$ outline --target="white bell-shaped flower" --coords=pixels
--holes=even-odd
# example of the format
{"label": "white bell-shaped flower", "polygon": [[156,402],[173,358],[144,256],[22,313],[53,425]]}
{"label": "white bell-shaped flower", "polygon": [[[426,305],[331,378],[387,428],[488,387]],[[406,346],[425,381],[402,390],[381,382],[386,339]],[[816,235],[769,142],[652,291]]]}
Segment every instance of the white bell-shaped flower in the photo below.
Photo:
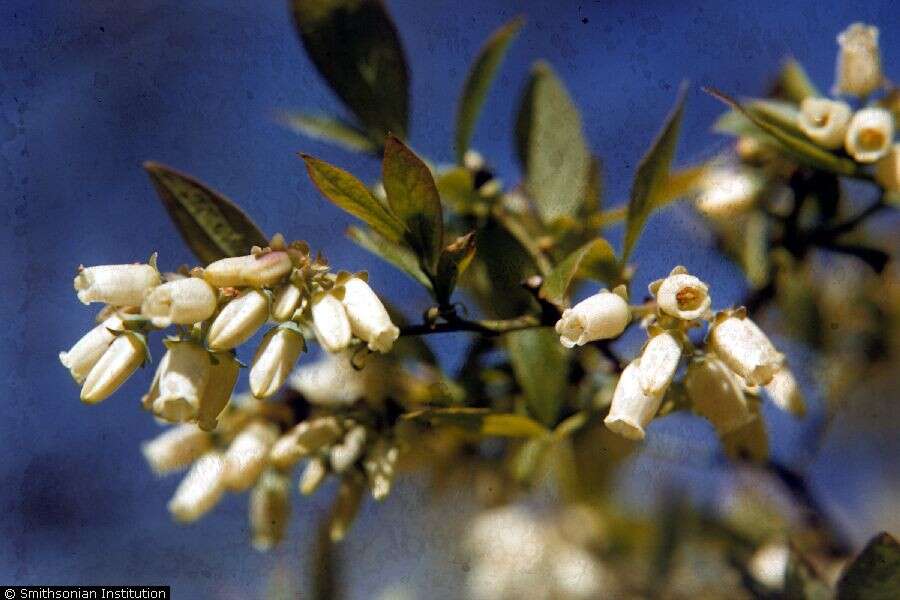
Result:
{"label": "white bell-shaped flower", "polygon": [[299,306],[302,298],[302,291],[298,286],[292,283],[288,282],[279,287],[276,291],[272,306],[272,317],[277,321],[281,322],[290,320]]}
{"label": "white bell-shaped flower", "polygon": [[655,296],[660,311],[671,316],[686,320],[693,320],[705,317],[710,312],[711,299],[708,293],[708,286],[698,278],[689,274],[684,267],[679,266],[672,270],[669,276],[664,279],[653,282],[649,287],[650,293]]}
{"label": "white bell-shaped flower", "polygon": [[875,107],[869,107],[856,111],[851,120],[845,138],[845,148],[848,154],[857,161],[863,163],[873,163],[887,155],[893,143],[894,131],[893,115],[887,109]]}
{"label": "white bell-shaped flower", "polygon": [[721,436],[739,429],[755,417],[749,407],[740,379],[720,360],[715,355],[707,354],[703,359],[695,360],[689,365],[685,379],[685,385],[695,411],[710,421]]}
{"label": "white bell-shaped flower", "polygon": [[366,428],[360,425],[354,425],[348,430],[341,442],[332,446],[329,452],[330,463],[333,470],[338,473],[342,473],[359,459],[365,446],[367,435]]}
{"label": "white bell-shaped flower", "polygon": [[886,190],[892,192],[900,192],[900,143],[894,143],[888,153],[876,163],[874,175],[876,182]]}
{"label": "white bell-shaped flower", "polygon": [[160,284],[160,277],[158,271],[153,266],[146,264],[127,264],[123,265],[110,265],[82,268],[74,279],[74,287],[81,302],[87,304],[94,302],[101,302],[115,306],[140,306],[147,292],[154,287]]}
{"label": "white bell-shaped flower", "polygon": [[197,425],[205,431],[211,431],[217,428],[218,422],[218,417],[226,407],[230,399],[239,375],[240,364],[234,356],[228,352],[212,354],[212,363],[209,380],[201,398],[197,418]]}
{"label": "white bell-shaped flower", "polygon": [[747,211],[754,205],[762,188],[762,183],[759,177],[745,170],[717,169],[706,174],[701,185],[701,190],[696,200],[696,206],[699,211],[710,218],[717,219],[730,218]]}
{"label": "white bell-shaped flower", "polygon": [[836,75],[833,93],[862,97],[867,96],[882,86],[883,80],[880,52],[878,40],[879,28],[861,23],[854,23],[838,35],[839,52],[836,64]]}
{"label": "white bell-shaped flower", "polygon": [[591,341],[614,338],[621,334],[630,321],[631,315],[627,302],[619,294],[603,290],[577,303],[574,307],[564,310],[560,318],[555,325],[555,330],[560,336],[560,343],[566,347],[582,346]]}
{"label": "white bell-shaped flower", "polygon": [[679,364],[682,352],[682,345],[670,332],[662,332],[650,339],[640,356],[639,368],[641,389],[648,395],[659,396],[665,393],[674,376]]}
{"label": "white bell-shaped flower", "polygon": [[116,338],[92,368],[85,379],[81,392],[81,401],[91,404],[102,401],[108,397],[126,381],[143,362],[146,356],[146,347],[142,335],[133,332],[127,331],[116,336]]}
{"label": "white bell-shaped flower", "polygon": [[798,124],[802,131],[813,141],[824,148],[835,149],[842,147],[844,143],[845,137],[852,113],[851,107],[845,102],[825,98],[807,97],[802,101],[798,118]]}
{"label": "white bell-shaped flower", "polygon": [[209,353],[201,346],[191,341],[179,341],[167,343],[168,351],[160,362],[149,397],[144,399],[144,403],[150,405],[155,415],[169,422],[184,422],[197,419],[202,398],[210,378],[212,365]]}
{"label": "white bell-shaped flower", "polygon": [[636,440],[642,440],[645,436],[645,429],[657,412],[661,403],[662,395],[653,395],[645,393],[641,387],[640,378],[640,358],[631,362],[621,374],[615,389],[609,412],[604,421],[605,425],[612,431],[629,439]]}
{"label": "white bell-shaped flower", "polygon": [[224,480],[227,488],[234,491],[243,491],[252,486],[256,481],[268,462],[268,455],[278,436],[278,431],[274,424],[262,421],[253,421],[244,428],[232,441],[225,455],[225,469]]}
{"label": "white bell-shaped flower", "polygon": [[176,490],[168,505],[168,509],[175,519],[181,522],[194,522],[216,506],[221,498],[225,489],[224,481],[225,465],[224,458],[220,452],[210,451],[199,458],[193,465]]}
{"label": "white bell-shaped flower", "polygon": [[793,374],[788,367],[783,367],[775,373],[772,379],[764,388],[774,403],[779,409],[799,417],[805,414],[806,408],[803,394]]}
{"label": "white bell-shaped flower", "polygon": [[389,352],[395,341],[399,336],[399,330],[392,322],[382,302],[363,279],[354,276],[344,283],[344,295],[342,301],[351,325],[352,334],[367,343],[370,350],[384,353]]}
{"label": "white bell-shaped flower", "polygon": [[308,462],[301,476],[298,484],[299,490],[303,495],[310,495],[315,492],[324,480],[328,472],[326,461],[318,457],[313,457]]}
{"label": "white bell-shaped flower", "polygon": [[317,338],[322,346],[329,352],[333,353],[343,351],[349,344],[352,337],[351,325],[343,304],[340,300],[330,293],[324,293],[313,299],[311,310],[314,328]]}
{"label": "white bell-shaped flower", "polygon": [[216,287],[267,287],[275,285],[285,279],[292,269],[292,262],[287,252],[283,251],[273,251],[252,255],[223,258],[212,263],[203,269],[203,278],[212,285]]}
{"label": "white bell-shaped flower", "polygon": [[60,352],[59,357],[62,364],[69,369],[71,375],[77,383],[82,384],[92,368],[100,359],[115,339],[114,331],[122,331],[123,323],[119,315],[112,315],[89,331],[67,352]]}
{"label": "white bell-shaped flower", "polygon": [[142,314],[149,319],[155,327],[165,328],[173,324],[188,325],[204,321],[213,315],[217,306],[217,293],[208,283],[199,278],[189,277],[168,282],[153,288],[144,300],[141,307]]}
{"label": "white bell-shaped flower", "polygon": [[299,460],[340,439],[344,432],[336,418],[332,416],[323,416],[301,422],[278,439],[270,451],[269,459],[273,466],[280,469],[288,468],[296,464]]}
{"label": "white bell-shaped flower", "polygon": [[252,394],[257,398],[267,398],[276,392],[289,376],[297,360],[305,347],[303,336],[297,329],[287,326],[281,326],[273,329],[265,335],[254,357],[249,376],[249,381]]}
{"label": "white bell-shaped flower", "polygon": [[354,369],[351,363],[350,351],[338,354],[327,354],[317,361],[301,365],[291,376],[290,385],[304,396],[307,401],[314,405],[338,407],[350,405],[363,398],[367,391],[366,373],[369,369],[360,370]]}
{"label": "white bell-shaped flower", "polygon": [[709,346],[729,368],[752,385],[764,385],[770,382],[775,373],[781,368],[785,357],[776,350],[766,335],[748,318],[733,314],[722,318],[718,318],[710,330],[709,339]]}
{"label": "white bell-shaped flower", "polygon": [[170,428],[153,439],[142,444],[141,449],[146,460],[156,475],[162,475],[188,467],[203,454],[211,448],[212,442],[211,436],[193,424],[181,424]]}
{"label": "white bell-shaped flower", "polygon": [[243,343],[252,336],[268,320],[268,300],[264,294],[256,290],[249,290],[229,302],[216,317],[209,329],[207,340],[208,347],[213,351],[219,351],[230,350]]}

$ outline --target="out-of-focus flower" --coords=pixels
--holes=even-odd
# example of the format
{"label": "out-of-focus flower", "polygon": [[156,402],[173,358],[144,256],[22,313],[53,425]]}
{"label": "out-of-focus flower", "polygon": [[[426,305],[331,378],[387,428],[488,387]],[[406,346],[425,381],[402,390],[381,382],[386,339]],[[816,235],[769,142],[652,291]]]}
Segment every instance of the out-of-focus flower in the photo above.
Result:
{"label": "out-of-focus flower", "polygon": [[684,267],[678,266],[673,269],[669,276],[664,279],[652,282],[649,287],[650,293],[655,296],[659,309],[665,314],[685,320],[694,320],[706,316],[709,312],[711,304],[711,299],[708,293],[708,286],[698,278],[689,274]]}
{"label": "out-of-focus flower", "polygon": [[653,396],[660,396],[665,393],[674,376],[680,360],[682,351],[681,343],[669,332],[662,332],[650,339],[640,356],[639,367],[639,375],[640,387],[645,394]]}
{"label": "out-of-focus flower", "polygon": [[292,466],[301,459],[308,456],[322,448],[336,442],[343,434],[343,429],[333,415],[314,418],[300,422],[276,441],[269,454],[269,461],[277,468],[284,469]]}
{"label": "out-of-focus flower", "polygon": [[225,258],[215,261],[203,269],[203,278],[212,285],[216,287],[263,287],[272,286],[283,280],[290,272],[292,268],[292,263],[287,251],[272,251],[259,254]]}
{"label": "out-of-focus flower", "polygon": [[884,108],[871,107],[861,109],[854,114],[849,124],[845,139],[845,150],[857,161],[863,163],[874,163],[888,154],[893,142],[894,130],[893,117],[891,113]]}
{"label": "out-of-focus flower", "polygon": [[292,327],[281,326],[273,329],[265,335],[254,357],[249,376],[251,391],[256,398],[265,398],[270,396],[278,390],[290,374],[305,345],[302,334]]}
{"label": "out-of-focus flower", "polygon": [[284,284],[276,291],[272,307],[272,317],[277,321],[286,321],[292,318],[293,314],[299,306],[302,296],[302,291],[298,286],[289,282]]}
{"label": "out-of-focus flower", "polygon": [[249,517],[251,533],[251,542],[254,548],[259,551],[268,551],[279,543],[283,538],[288,524],[290,512],[290,488],[287,477],[274,471],[270,470],[264,473],[251,493],[249,504]]}
{"label": "out-of-focus flower", "polygon": [[384,306],[378,297],[364,280],[357,277],[353,277],[344,283],[344,295],[342,301],[354,335],[367,342],[370,350],[384,353],[389,351],[399,336],[399,330],[392,322]]}
{"label": "out-of-focus flower", "polygon": [[849,105],[844,102],[825,98],[807,97],[802,101],[798,118],[798,124],[801,129],[808,137],[819,145],[829,149],[836,149],[843,146],[847,129],[852,115],[852,111]]}
{"label": "out-of-focus flower", "polygon": [[900,192],[900,143],[896,143],[891,146],[890,151],[875,164],[875,180],[886,190],[893,192]]}
{"label": "out-of-focus flower", "polygon": [[833,93],[863,97],[868,95],[879,88],[883,82],[880,53],[878,41],[879,31],[877,27],[866,25],[862,23],[854,23],[838,35],[839,52],[836,64],[836,74]]}
{"label": "out-of-focus flower", "polygon": [[192,424],[182,424],[170,428],[151,440],[143,443],[141,449],[146,460],[154,472],[158,475],[163,475],[189,466],[204,453],[211,448],[212,442],[210,435]]}
{"label": "out-of-focus flower", "polygon": [[228,303],[217,316],[210,327],[207,338],[207,343],[210,350],[217,351],[230,350],[243,343],[252,336],[266,321],[268,317],[268,300],[264,294],[256,290],[249,290]]}
{"label": "out-of-focus flower", "polygon": [[696,206],[699,211],[708,217],[716,219],[729,218],[747,211],[753,206],[762,188],[762,182],[758,176],[744,170],[718,169],[709,172],[704,176],[701,185],[701,190],[696,200]]}
{"label": "out-of-focus flower", "polygon": [[122,331],[123,323],[119,315],[112,315],[96,326],[86,334],[67,352],[60,352],[59,357],[62,364],[69,369],[71,375],[77,383],[82,384],[92,368],[100,359],[115,339],[116,335],[112,331]]}
{"label": "out-of-focus flower", "polygon": [[147,292],[154,287],[160,284],[160,276],[155,267],[147,264],[127,264],[125,265],[110,265],[81,268],[74,280],[74,287],[81,302],[87,304],[94,302],[101,302],[115,306],[140,306]]}
{"label": "out-of-focus flower", "polygon": [[342,351],[349,345],[352,335],[350,322],[343,304],[340,300],[330,293],[323,293],[313,300],[311,308],[315,333],[321,345],[329,352],[333,353]]}
{"label": "out-of-focus flower", "polygon": [[786,367],[783,367],[775,373],[771,381],[765,385],[765,389],[768,393],[774,404],[779,408],[796,416],[804,416],[806,409],[803,394],[791,370]]}
{"label": "out-of-focus flower", "polygon": [[324,480],[327,474],[327,465],[324,459],[317,457],[313,457],[309,461],[301,476],[298,486],[302,495],[310,495],[315,492]]}
{"label": "out-of-focus flower", "polygon": [[290,385],[304,396],[306,400],[312,404],[323,406],[345,406],[353,404],[367,393],[365,370],[359,371],[352,367],[350,354],[346,353],[328,354],[317,361],[301,365],[291,376]]}
{"label": "out-of-focus flower", "polygon": [[225,465],[224,482],[227,488],[234,491],[244,491],[253,485],[259,477],[268,462],[268,456],[271,448],[277,439],[278,433],[277,428],[271,423],[259,420],[249,423],[234,439],[229,446],[224,458]]}
{"label": "out-of-focus flower", "polygon": [[345,471],[359,459],[365,446],[367,435],[366,429],[361,425],[353,425],[347,432],[341,442],[332,446],[329,452],[330,463],[333,470],[337,473],[341,473]]}
{"label": "out-of-focus flower", "polygon": [[85,379],[81,393],[81,401],[92,404],[99,402],[107,398],[126,381],[143,362],[146,355],[146,347],[142,335],[130,331],[126,331],[117,335],[116,338],[92,368]]}
{"label": "out-of-focus flower", "polygon": [[750,410],[742,385],[737,376],[720,360],[711,353],[700,359],[692,361],[688,368],[685,380],[685,385],[695,411],[710,421],[720,435],[725,435],[740,428],[755,417]]}
{"label": "out-of-focus flower", "polygon": [[621,374],[615,389],[609,412],[604,421],[605,425],[612,431],[629,439],[636,440],[642,440],[645,436],[645,428],[650,422],[660,407],[662,394],[653,395],[645,393],[642,389],[640,379],[640,367],[641,359],[637,358],[630,363]]}
{"label": "out-of-focus flower", "polygon": [[395,474],[397,462],[399,458],[399,446],[380,438],[367,454],[363,462],[371,491],[372,497],[377,501],[383,500],[389,493]]}
{"label": "out-of-focus flower", "polygon": [[790,554],[789,548],[784,543],[771,543],[763,546],[756,551],[751,558],[748,566],[751,574],[760,582],[770,589],[780,590],[784,587],[785,577],[787,571]]}
{"label": "out-of-focus flower", "polygon": [[627,302],[619,294],[603,290],[577,303],[574,307],[564,310],[555,327],[556,332],[560,335],[560,342],[566,347],[582,346],[587,343],[596,340],[613,338],[621,334],[632,318]]}
{"label": "out-of-focus flower", "polygon": [[723,314],[718,316],[710,331],[709,338],[709,346],[729,368],[752,385],[764,385],[770,382],[775,373],[781,368],[785,357],[776,350],[766,335],[749,318],[736,314]]}
{"label": "out-of-focus flower", "polygon": [[201,400],[210,378],[211,364],[209,353],[201,346],[191,341],[166,342],[169,349],[161,361],[148,396],[144,398],[143,403],[150,406],[155,414],[161,418],[171,422],[185,422],[196,418],[201,404]]}
{"label": "out-of-focus flower", "polygon": [[239,374],[240,364],[230,352],[212,354],[213,363],[211,367],[210,377],[205,390],[201,397],[197,420],[198,426],[205,431],[211,431],[217,428],[218,417],[227,405],[231,397]]}
{"label": "out-of-focus flower", "polygon": [[165,328],[172,324],[180,324],[185,325],[197,323],[205,320],[212,316],[217,306],[217,298],[216,291],[202,279],[191,277],[167,282],[152,289],[142,303],[141,310],[142,314],[150,319],[155,327]]}
{"label": "out-of-focus flower", "polygon": [[355,473],[350,473],[342,478],[333,508],[329,525],[329,536],[332,542],[338,542],[343,540],[358,511],[364,490],[364,486],[360,476]]}
{"label": "out-of-focus flower", "polygon": [[200,518],[215,506],[219,501],[225,489],[224,480],[225,462],[221,453],[214,451],[210,451],[199,458],[193,465],[176,490],[168,505],[168,509],[175,519],[181,522],[193,522]]}

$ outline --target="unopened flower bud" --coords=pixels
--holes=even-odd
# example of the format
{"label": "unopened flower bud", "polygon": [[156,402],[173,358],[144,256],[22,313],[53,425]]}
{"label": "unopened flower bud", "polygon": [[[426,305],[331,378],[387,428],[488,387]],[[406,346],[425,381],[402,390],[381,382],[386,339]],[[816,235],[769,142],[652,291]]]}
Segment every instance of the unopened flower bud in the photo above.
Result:
{"label": "unopened flower bud", "polygon": [[888,153],[876,163],[874,175],[876,182],[886,190],[892,192],[900,192],[900,143],[894,143]]}
{"label": "unopened flower bud", "polygon": [[301,459],[338,440],[343,435],[343,430],[335,417],[326,415],[298,423],[295,427],[278,439],[272,448],[269,459],[276,468],[288,468]]}
{"label": "unopened flower bud", "polygon": [[653,395],[647,394],[641,389],[640,380],[640,358],[631,362],[621,374],[615,389],[609,412],[604,421],[605,425],[612,431],[629,439],[636,440],[642,440],[645,436],[645,428],[650,422],[660,407],[662,395]]}
{"label": "unopened flower bud", "polygon": [[92,404],[99,402],[107,398],[119,388],[144,361],[146,353],[145,344],[141,335],[133,332],[125,332],[118,335],[101,357],[91,369],[84,382],[81,393],[81,401]]}
{"label": "unopened flower bud", "polygon": [[749,562],[748,569],[755,579],[771,589],[780,590],[784,588],[790,555],[790,549],[783,543],[770,543],[763,546],[754,553]]}
{"label": "unopened flower bud", "polygon": [[765,385],[765,389],[768,393],[773,402],[778,408],[791,414],[799,417],[804,415],[806,410],[804,398],[799,386],[793,374],[788,367],[783,367],[775,373],[771,381]]}
{"label": "unopened flower bud", "polygon": [[802,101],[798,118],[798,124],[801,130],[812,140],[822,147],[830,149],[836,149],[843,146],[847,129],[852,115],[852,110],[846,102],[809,96]]}
{"label": "unopened flower bud", "polygon": [[329,526],[329,536],[332,542],[338,542],[343,540],[358,511],[364,490],[364,486],[361,478],[353,475],[348,475],[342,479],[332,511]]}
{"label": "unopened flower bud", "polygon": [[225,455],[225,470],[224,479],[226,487],[234,491],[244,491],[254,484],[267,464],[269,452],[278,435],[277,429],[273,424],[260,421],[254,421],[246,426],[232,441]]}
{"label": "unopened flower bud", "polygon": [[696,200],[696,206],[699,211],[710,218],[728,218],[747,211],[753,206],[762,187],[762,183],[759,177],[745,171],[738,171],[726,169],[717,169],[706,174],[701,185],[701,191]]}
{"label": "unopened flower bud", "polygon": [[331,467],[336,473],[342,473],[357,461],[361,455],[365,445],[367,435],[364,427],[360,425],[356,425],[349,430],[340,444],[336,444],[331,447],[329,454]]}
{"label": "unopened flower bud", "polygon": [[59,357],[62,364],[69,369],[71,375],[78,384],[82,383],[92,368],[100,359],[115,339],[116,335],[109,330],[118,331],[123,330],[123,322],[117,315],[113,315],[92,329],[86,334],[67,352],[60,352]]}
{"label": "unopened flower bud", "polygon": [[861,109],[854,114],[850,122],[845,139],[845,148],[848,154],[860,163],[874,163],[888,154],[893,142],[894,132],[893,116],[887,109],[872,107]]}
{"label": "unopened flower bud", "polygon": [[707,285],[695,276],[688,274],[684,267],[676,267],[666,279],[656,281],[650,284],[650,291],[656,298],[659,309],[664,313],[685,320],[693,320],[703,317],[708,314],[711,304]]}
{"label": "unopened flower bud", "polygon": [[267,551],[274,547],[282,540],[289,521],[290,507],[290,493],[288,479],[284,476],[272,471],[266,471],[251,493],[249,504],[249,516],[252,546],[259,551]]}
{"label": "unopened flower bud", "polygon": [[290,374],[305,345],[303,338],[300,332],[292,328],[282,326],[273,329],[265,335],[254,357],[249,376],[250,387],[253,395],[257,398],[267,398],[278,390]]}
{"label": "unopened flower bud", "polygon": [[383,304],[366,282],[356,276],[344,283],[344,296],[342,301],[351,325],[352,333],[362,340],[367,342],[370,350],[384,353],[389,352],[394,342],[399,336],[399,330],[392,322]]}
{"label": "unopened flower bud", "polygon": [[291,319],[294,313],[299,306],[302,295],[301,289],[293,283],[288,282],[284,284],[276,291],[272,307],[272,317],[277,321],[286,321]]}
{"label": "unopened flower bud", "polygon": [[212,354],[214,363],[212,364],[209,381],[200,400],[200,404],[197,419],[198,426],[205,431],[211,431],[217,428],[218,418],[229,402],[239,374],[240,364],[230,352]]}
{"label": "unopened flower bud", "polygon": [[216,287],[265,287],[272,286],[282,281],[290,272],[292,268],[292,263],[287,252],[283,251],[274,251],[253,255],[223,258],[208,265],[203,271],[203,278],[212,285]]}
{"label": "unopened flower bud", "polygon": [[368,452],[363,462],[373,499],[377,501],[383,500],[389,493],[395,475],[396,465],[399,458],[399,448],[394,444],[389,443],[382,439]]}
{"label": "unopened flower bud", "polygon": [[660,396],[665,393],[674,376],[680,360],[682,351],[681,343],[669,332],[663,332],[651,338],[640,356],[639,369],[641,390],[647,395]]}
{"label": "unopened flower bud", "polygon": [[713,355],[708,354],[703,359],[694,361],[689,365],[685,380],[686,389],[696,412],[710,421],[720,435],[725,435],[738,429],[754,418],[739,379],[724,363]]}
{"label": "unopened flower bud", "polygon": [[868,95],[879,88],[883,82],[880,53],[878,41],[879,31],[877,27],[866,25],[862,23],[854,23],[838,35],[837,40],[840,47],[836,65],[836,76],[833,93],[863,97]]}
{"label": "unopened flower bud", "polygon": [[215,506],[220,500],[225,488],[224,483],[225,462],[221,453],[212,451],[200,457],[193,465],[178,487],[168,505],[168,509],[175,519],[181,522],[193,522],[200,518]]}
{"label": "unopened flower bud", "polygon": [[207,339],[207,343],[210,350],[217,351],[229,350],[243,343],[252,336],[266,321],[268,317],[268,300],[264,294],[255,290],[249,290],[227,304],[215,319],[210,327]]}
{"label": "unopened flower bud", "polygon": [[302,394],[306,400],[312,404],[324,406],[344,406],[351,405],[364,396],[366,389],[365,377],[362,372],[354,369],[347,353],[325,355],[321,360],[299,366],[291,377],[290,384],[293,388]]}
{"label": "unopened flower bud", "polygon": [[202,398],[210,378],[211,366],[209,353],[198,344],[188,341],[168,342],[169,349],[161,361],[149,397],[143,401],[150,404],[155,415],[169,422],[186,422],[197,417]]}
{"label": "unopened flower bud", "polygon": [[217,304],[217,295],[215,290],[203,280],[195,277],[189,277],[167,282],[152,289],[144,300],[141,307],[142,314],[150,319],[155,327],[165,328],[172,324],[188,325],[204,321],[214,314]]}
{"label": "unopened flower bud", "polygon": [[156,475],[162,475],[185,468],[191,464],[204,453],[210,449],[212,444],[210,436],[193,424],[182,424],[170,428],[153,439],[142,444],[141,450],[146,460]]}
{"label": "unopened flower bud", "polygon": [[582,346],[587,343],[596,340],[614,338],[621,334],[631,319],[631,313],[626,301],[619,294],[603,290],[578,303],[572,308],[564,310],[559,321],[555,324],[555,330],[560,336],[560,343],[567,348]]}
{"label": "unopened flower bud", "polygon": [[90,267],[81,269],[74,279],[74,287],[81,302],[87,304],[94,302],[101,302],[115,306],[140,306],[147,292],[152,288],[160,284],[160,275],[153,266],[146,264],[127,264],[125,265],[111,265]]}
{"label": "unopened flower bud", "polygon": [[784,358],[774,347],[766,335],[748,318],[737,315],[732,315],[717,321],[710,330],[709,339],[709,346],[729,368],[752,385],[764,385],[770,382],[775,373],[781,368]]}
{"label": "unopened flower bud", "polygon": [[311,308],[315,333],[320,343],[327,351],[332,353],[339,352],[348,346],[352,338],[351,326],[343,303],[330,293],[324,293],[313,301]]}
{"label": "unopened flower bud", "polygon": [[325,460],[317,457],[309,460],[299,481],[299,490],[302,495],[310,495],[315,492],[324,480],[327,474],[327,466]]}

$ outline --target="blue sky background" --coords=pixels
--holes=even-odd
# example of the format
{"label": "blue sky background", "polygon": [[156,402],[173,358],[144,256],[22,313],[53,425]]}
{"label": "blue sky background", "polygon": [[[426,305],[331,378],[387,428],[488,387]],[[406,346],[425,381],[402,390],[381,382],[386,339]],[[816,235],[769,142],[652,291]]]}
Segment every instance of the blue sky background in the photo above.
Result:
{"label": "blue sky background", "polygon": [[[228,498],[214,514],[188,529],[171,523],[164,506],[178,478],[157,481],[141,461],[138,442],[154,435],[158,427],[136,405],[152,374],[142,371],[109,400],[94,408],[79,404],[77,388],[56,358],[92,324],[93,312],[77,302],[70,283],[77,265],[139,261],[158,250],[161,266],[173,267],[193,260],[166,217],[140,164],[150,158],[192,173],[239,202],[265,230],[305,239],[339,268],[368,269],[377,288],[416,316],[428,303],[416,285],[342,238],[351,219],[322,200],[308,180],[295,153],[302,150],[344,167],[368,181],[377,175],[378,163],[296,135],[280,127],[272,117],[279,108],[342,111],[301,50],[283,2],[150,1],[127,3],[108,1],[40,2],[9,0],[0,5],[0,181],[3,282],[0,423],[0,583],[162,583],[175,585],[176,597],[242,598],[259,596],[272,577],[296,578],[317,516],[328,506],[329,489],[312,499],[296,499],[292,538],[272,556],[255,554],[246,541],[246,495]],[[900,55],[896,4],[889,2],[541,2],[389,0],[412,68],[412,146],[435,161],[449,161],[456,99],[470,61],[491,29],[520,13],[529,21],[510,53],[488,101],[474,141],[508,183],[518,179],[510,135],[518,95],[534,59],[549,59],[580,106],[588,139],[605,164],[609,206],[625,199],[634,168],[670,107],[681,79],[692,82],[677,162],[686,163],[715,154],[726,142],[708,131],[721,106],[697,89],[707,83],[736,94],[760,94],[786,55],[798,57],[821,88],[831,87],[836,33],[854,20],[880,25],[888,70]],[[463,564],[453,553],[454,525],[428,502],[419,486],[408,482],[383,505],[367,506],[344,551],[347,580],[356,597],[371,597],[373,580],[386,587],[406,580],[456,595]],[[636,290],[681,262],[712,283],[716,306],[734,303],[744,292],[737,270],[711,250],[709,236],[688,210],[678,207],[653,218],[636,253]],[[877,478],[898,473],[877,439],[845,445],[815,466],[815,486],[862,540],[872,528],[858,515]],[[776,451],[788,457],[802,425],[778,421]],[[449,365],[456,364],[465,336],[438,337],[437,349]],[[674,422],[667,430],[709,445],[712,435],[690,423]],[[802,349],[788,346],[803,380],[809,382]]]}

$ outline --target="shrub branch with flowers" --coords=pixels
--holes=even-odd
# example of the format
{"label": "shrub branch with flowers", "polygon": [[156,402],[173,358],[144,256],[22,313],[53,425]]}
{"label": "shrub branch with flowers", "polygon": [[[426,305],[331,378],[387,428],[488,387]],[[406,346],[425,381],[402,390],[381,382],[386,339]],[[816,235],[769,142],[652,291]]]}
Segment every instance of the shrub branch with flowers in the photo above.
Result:
{"label": "shrub branch with flowers", "polygon": [[[882,76],[876,28],[855,23],[840,35],[836,93],[854,101],[822,97],[796,62],[789,60],[769,98],[739,101],[710,88],[730,108],[715,128],[738,137],[733,151],[685,168],[673,169],[686,86],[636,171],[628,205],[610,208],[602,204],[601,164],[588,148],[577,108],[549,64],[537,62],[522,94],[514,135],[524,178],[519,186],[505,187],[470,143],[481,108],[506,51],[524,23],[518,18],[499,28],[482,47],[465,82],[457,116],[454,166],[434,166],[407,147],[408,72],[397,32],[381,2],[296,2],[291,6],[302,42],[312,61],[355,119],[285,112],[284,123],[306,134],[382,158],[382,179],[370,187],[340,168],[303,153],[308,175],[323,196],[364,223],[347,236],[424,285],[434,300],[412,324],[383,302],[365,273],[336,272],[304,242],[266,236],[238,206],[205,185],[157,162],[145,165],[163,205],[202,265],[161,273],[155,262],[80,268],[73,284],[80,302],[104,304],[95,327],[60,357],[89,405],[104,401],[149,358],[147,335],[170,330],[142,407],[170,427],[142,447],[148,462],[158,475],[189,469],[168,506],[179,521],[194,521],[213,509],[224,493],[250,491],[249,516],[254,547],[267,550],[283,538],[293,497],[292,472],[304,465],[296,483],[303,495],[313,494],[329,476],[340,481],[320,549],[345,537],[366,492],[382,501],[401,472],[426,471],[440,484],[474,485],[486,509],[473,526],[471,551],[482,558],[467,580],[473,598],[524,598],[667,597],[763,597],[897,597],[900,549],[887,533],[874,540],[854,563],[846,540],[806,485],[802,471],[772,461],[761,407],[764,398],[800,419],[807,409],[796,378],[757,320],[757,314],[777,313],[793,334],[843,371],[828,384],[835,395],[873,367],[842,339],[828,339],[818,322],[842,296],[828,286],[825,253],[868,264],[854,290],[896,316],[899,303],[878,297],[888,286],[893,238],[880,247],[861,232],[872,217],[896,206],[900,179],[900,146],[893,141],[900,95]],[[675,412],[694,413],[710,422],[735,470],[750,471],[798,505],[801,517],[782,515],[763,502],[773,527],[746,526],[732,510],[701,517],[698,509],[673,500],[670,517],[631,536],[627,517],[611,503],[611,475],[640,447],[653,420]],[[642,293],[629,285],[637,267],[629,259],[650,214],[681,198],[692,198],[725,252],[744,270],[751,291],[742,306],[715,306],[712,283],[678,265]],[[422,337],[449,332],[471,333],[471,343],[457,374],[442,370]],[[710,572],[741,587],[738,592],[707,586],[677,548],[719,552]],[[560,507],[543,519],[506,503],[554,485]],[[646,332],[646,342],[635,356],[621,357],[611,343],[635,326]],[[853,214],[843,179],[863,180],[875,202]],[[624,244],[618,254],[601,234],[624,221]],[[264,336],[244,366],[238,350],[264,328]],[[886,325],[881,360],[889,365],[897,338]],[[242,367],[248,366],[249,394],[233,394]],[[326,351],[315,363],[301,357],[313,341]],[[573,305],[572,294],[583,282],[593,293]],[[752,490],[738,490],[742,502],[759,501]],[[333,52],[352,31],[357,44]],[[655,568],[654,547],[670,553]],[[643,570],[657,568],[650,584]]]}

